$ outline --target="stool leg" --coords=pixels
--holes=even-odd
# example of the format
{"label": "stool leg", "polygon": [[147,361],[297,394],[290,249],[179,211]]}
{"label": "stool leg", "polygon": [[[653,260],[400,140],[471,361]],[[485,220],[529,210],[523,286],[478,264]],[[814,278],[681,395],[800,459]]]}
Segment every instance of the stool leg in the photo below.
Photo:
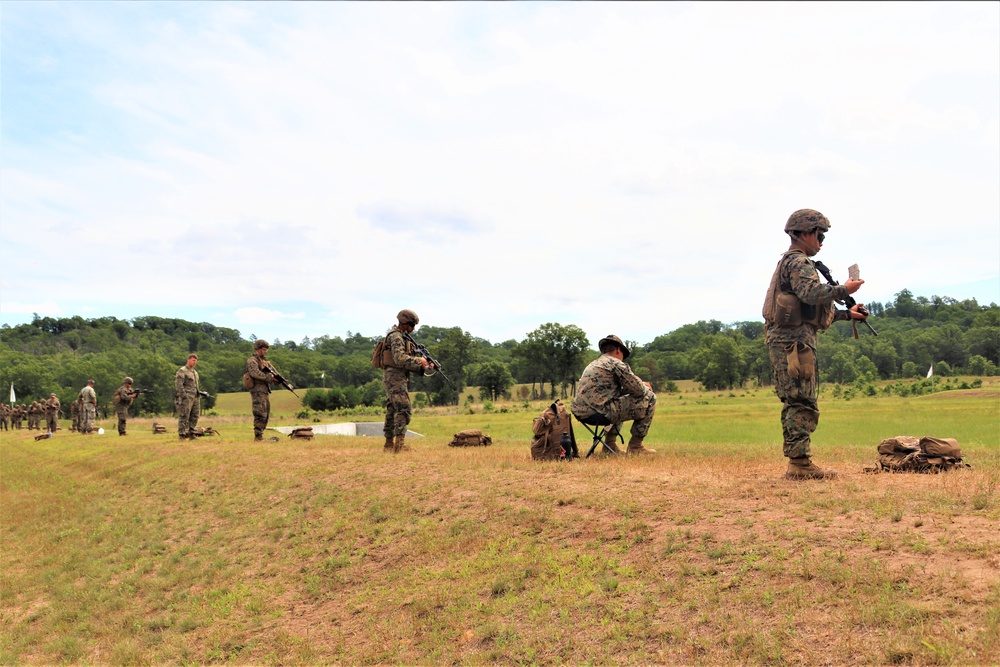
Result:
{"label": "stool leg", "polygon": [[593,454],[597,447],[602,442],[604,434],[604,430],[599,427],[592,429],[586,424],[584,425],[593,437],[593,442],[591,447],[584,458],[589,458]]}

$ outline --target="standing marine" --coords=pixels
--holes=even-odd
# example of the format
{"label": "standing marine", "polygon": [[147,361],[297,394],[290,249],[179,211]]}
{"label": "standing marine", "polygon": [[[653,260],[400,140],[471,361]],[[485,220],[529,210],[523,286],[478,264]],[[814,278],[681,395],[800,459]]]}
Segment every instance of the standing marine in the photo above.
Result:
{"label": "standing marine", "polygon": [[53,434],[57,431],[58,425],[58,418],[61,411],[61,404],[56,394],[51,392],[49,399],[46,402],[44,407],[46,419],[47,431]]}
{"label": "standing marine", "polygon": [[123,381],[123,385],[116,390],[113,399],[117,420],[118,435],[123,436],[127,435],[126,431],[129,407],[132,405],[134,399],[138,394],[133,388],[134,379],[130,377],[125,377]]}
{"label": "standing marine", "polygon": [[0,427],[3,430],[8,430],[8,422],[9,424],[11,409],[5,404],[0,404]]}
{"label": "standing marine", "polygon": [[27,426],[28,430],[34,430],[38,428],[40,420],[39,416],[42,411],[38,400],[33,400],[33,401],[28,408]]}
{"label": "standing marine", "polygon": [[81,413],[80,408],[82,404],[79,397],[72,401],[70,406],[71,418],[71,431],[75,432],[80,431],[80,419]]}
{"label": "standing marine", "polygon": [[413,345],[407,338],[415,329],[419,322],[417,314],[413,310],[403,309],[397,315],[397,324],[388,331],[384,341],[384,348],[380,365],[384,370],[382,383],[386,394],[385,408],[386,412],[383,431],[385,438],[384,451],[394,452],[409,451],[410,447],[405,444],[405,436],[412,417],[412,411],[408,394],[410,373],[424,370],[429,366],[429,362],[421,356],[416,354]]}
{"label": "standing marine", "polygon": [[576,395],[571,405],[571,411],[581,422],[597,415],[603,416],[611,424],[606,431],[605,446],[613,452],[620,452],[616,442],[624,421],[632,420],[627,454],[651,454],[656,452],[643,446],[644,439],[648,433],[655,412],[656,397],[649,384],[634,374],[629,365],[625,363],[631,352],[618,336],[609,335],[599,341],[598,348],[602,354],[586,367],[578,383]]}
{"label": "standing marine", "polygon": [[175,406],[178,418],[178,435],[181,440],[195,438],[194,433],[200,414],[199,376],[194,367],[198,360],[198,354],[190,353],[185,365],[180,367],[175,375]]}
{"label": "standing marine", "polygon": [[91,379],[87,381],[85,388],[80,391],[79,398],[81,403],[80,430],[83,434],[91,434],[94,429],[94,425],[96,418],[97,397],[94,388],[95,381]]}
{"label": "standing marine", "polygon": [[860,288],[864,281],[859,279],[849,279],[841,286],[822,283],[811,258],[819,252],[832,224],[824,215],[812,209],[802,209],[792,213],[785,226],[785,231],[791,238],[791,245],[778,262],[769,286],[762,311],[765,322],[765,340],[774,374],[776,394],[782,402],[783,453],[789,460],[785,478],[793,480],[834,478],[837,472],[814,465],[811,458],[811,435],[817,427],[819,419],[817,396],[817,354],[818,331],[827,329],[835,320],[866,319],[867,313],[862,304],[857,304],[849,310],[838,310],[835,305]]}
{"label": "standing marine", "polygon": [[251,396],[252,406],[254,437],[254,441],[262,441],[269,419],[270,408],[269,395],[271,391],[270,384],[278,382],[272,372],[273,367],[266,357],[270,344],[265,340],[259,339],[254,342],[254,353],[247,359],[246,366],[250,384],[249,389]]}

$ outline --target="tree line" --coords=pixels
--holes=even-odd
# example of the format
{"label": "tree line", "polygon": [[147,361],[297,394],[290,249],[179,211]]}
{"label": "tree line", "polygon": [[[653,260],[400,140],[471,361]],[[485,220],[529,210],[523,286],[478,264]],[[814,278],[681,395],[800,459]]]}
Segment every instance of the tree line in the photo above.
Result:
{"label": "tree line", "polygon": [[[202,388],[212,394],[241,391],[246,359],[252,354],[253,334],[245,337],[237,330],[173,318],[143,317],[128,320],[106,317],[92,319],[37,317],[27,324],[0,327],[0,387],[15,386],[19,403],[56,392],[63,404],[74,399],[87,379],[95,379],[99,397],[107,403],[125,375],[133,376],[136,387],[155,389],[135,402],[139,413],[164,414],[173,411],[173,375],[191,351],[198,354]],[[923,376],[932,364],[936,374],[996,375],[1000,364],[1000,306],[981,306],[973,299],[959,301],[946,297],[917,297],[903,289],[892,302],[868,304],[879,337],[863,333],[855,341],[849,322],[838,322],[820,336],[820,381],[840,384]],[[457,327],[420,326],[413,335],[440,361],[455,387],[438,375],[414,378],[410,387],[433,405],[457,404],[466,386],[478,386],[481,399],[495,400],[509,396],[514,384],[528,385],[528,397],[570,396],[584,367],[599,354],[578,325],[545,322],[522,339],[493,343]],[[628,363],[658,391],[671,390],[675,380],[695,380],[711,391],[773,382],[761,321],[728,323],[712,320],[684,325],[645,344],[626,341],[633,352]],[[369,363],[374,345],[381,337],[348,332],[346,336],[322,336],[297,342],[273,340],[268,357],[297,386],[323,389],[310,393],[312,406],[322,409],[382,404],[381,372]]]}

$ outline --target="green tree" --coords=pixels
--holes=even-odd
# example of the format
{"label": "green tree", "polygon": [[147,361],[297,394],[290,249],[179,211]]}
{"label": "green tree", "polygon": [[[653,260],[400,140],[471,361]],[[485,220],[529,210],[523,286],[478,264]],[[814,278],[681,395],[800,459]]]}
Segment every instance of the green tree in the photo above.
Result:
{"label": "green tree", "polygon": [[729,389],[741,385],[743,380],[742,371],[744,364],[743,355],[737,343],[731,336],[723,334],[705,336],[701,345],[693,355],[692,364],[698,369],[695,378],[708,390]]}
{"label": "green tree", "polygon": [[822,377],[824,381],[842,384],[848,384],[854,382],[858,376],[858,371],[852,353],[849,348],[843,347],[834,352],[830,357],[829,363],[824,364]]}
{"label": "green tree", "polygon": [[516,356],[526,359],[537,374],[539,382],[546,381],[550,384],[552,398],[556,397],[556,384],[561,385],[565,396],[565,386],[571,384],[575,390],[575,384],[583,370],[585,355],[589,345],[586,335],[577,325],[563,325],[556,323],[546,323],[528,334],[525,340],[512,352]]}
{"label": "green tree", "polygon": [[514,382],[508,366],[496,361],[489,361],[479,364],[476,368],[474,374],[474,383],[480,386],[480,398],[496,401],[502,397],[508,397],[510,388]]}

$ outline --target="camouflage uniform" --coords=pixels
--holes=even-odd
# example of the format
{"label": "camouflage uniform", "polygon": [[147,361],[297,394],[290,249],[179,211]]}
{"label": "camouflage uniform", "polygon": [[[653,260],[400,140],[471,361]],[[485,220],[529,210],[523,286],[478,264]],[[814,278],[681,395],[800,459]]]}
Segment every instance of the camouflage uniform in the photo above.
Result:
{"label": "camouflage uniform", "polygon": [[80,406],[81,404],[79,398],[71,402],[71,431],[80,431]]}
{"label": "camouflage uniform", "polygon": [[58,398],[54,395],[51,395],[45,405],[45,413],[47,425],[47,430],[52,433],[56,432],[58,427],[57,424],[58,416],[61,409],[61,404]]}
{"label": "camouflage uniform", "polygon": [[33,430],[39,427],[39,416],[41,409],[37,399],[30,404],[28,411],[28,419],[27,417],[28,424],[27,426],[28,430]]}
{"label": "camouflage uniform", "polygon": [[80,431],[83,433],[88,434],[93,431],[96,418],[96,412],[97,400],[96,393],[92,386],[88,383],[81,391],[79,395],[81,402]]}
{"label": "camouflage uniform", "polygon": [[180,438],[192,438],[200,416],[199,377],[197,371],[184,365],[179,368],[175,375],[175,405],[178,417],[178,434]]}
{"label": "camouflage uniform", "polygon": [[387,362],[391,357],[391,365],[386,362],[382,381],[386,394],[385,406],[386,410],[383,432],[387,439],[405,436],[412,417],[412,412],[408,392],[410,372],[422,371],[421,357],[415,354],[411,344],[406,341],[397,326],[393,326],[386,335],[385,343]]}
{"label": "camouflage uniform", "polygon": [[117,426],[119,435],[123,436],[127,434],[126,430],[127,426],[128,411],[133,402],[135,395],[133,391],[131,383],[126,383],[116,390],[113,401],[117,418]]}
{"label": "camouflage uniform", "polygon": [[22,428],[23,412],[22,406],[17,405],[15,404],[12,409],[11,414],[11,421],[12,427],[19,430]]}
{"label": "camouflage uniform", "polygon": [[10,409],[4,404],[0,404],[0,427],[3,430],[9,430],[8,426],[10,417]]}
{"label": "camouflage uniform", "polygon": [[795,459],[811,457],[811,435],[817,428],[819,417],[817,398],[817,366],[816,353],[818,338],[817,331],[828,328],[832,321],[851,319],[847,310],[835,310],[834,301],[841,301],[848,296],[846,287],[822,283],[812,261],[803,250],[793,247],[779,261],[774,282],[783,292],[795,294],[802,303],[802,323],[797,325],[780,325],[774,322],[766,322],[765,338],[775,378],[775,392],[784,404],[781,415],[784,440],[783,451],[786,458]]}
{"label": "camouflage uniform", "polygon": [[571,411],[580,421],[600,414],[613,424],[608,430],[609,442],[620,433],[624,421],[633,420],[630,433],[633,438],[642,439],[647,435],[655,412],[656,396],[631,369],[625,362],[607,354],[603,354],[587,366],[579,381],[576,395],[571,405]]}
{"label": "camouflage uniform", "polygon": [[[269,401],[270,385],[274,377],[264,369],[272,367],[269,361],[255,354],[247,359],[246,366],[247,372],[253,381],[253,386],[249,389],[251,395],[254,433],[255,440],[262,440],[264,430],[266,430],[269,419],[270,405]],[[257,341],[254,349],[266,349],[268,345],[258,345],[264,341]]]}

